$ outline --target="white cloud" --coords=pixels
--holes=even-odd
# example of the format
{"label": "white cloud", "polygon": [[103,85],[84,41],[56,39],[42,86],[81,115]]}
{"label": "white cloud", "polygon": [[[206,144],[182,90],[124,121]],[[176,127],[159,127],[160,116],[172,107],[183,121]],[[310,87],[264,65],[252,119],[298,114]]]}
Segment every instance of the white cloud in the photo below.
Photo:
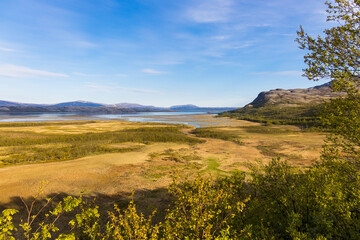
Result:
{"label": "white cloud", "polygon": [[144,73],[158,75],[162,74],[166,74],[169,72],[165,72],[152,69],[148,68],[144,69],[142,69],[143,74]]}
{"label": "white cloud", "polygon": [[301,71],[279,71],[277,72],[255,72],[252,74],[261,75],[270,75],[287,76],[300,76],[304,73]]}
{"label": "white cloud", "polygon": [[29,68],[29,67],[13,65],[11,64],[3,64],[1,65],[0,66],[0,76],[11,77],[16,77],[20,78],[25,77],[67,77],[69,76],[63,73],[58,73],[41,70]]}
{"label": "white cloud", "polygon": [[14,49],[2,47],[0,47],[0,51],[7,52],[16,52],[16,50]]}
{"label": "white cloud", "polygon": [[232,12],[233,0],[197,0],[196,4],[187,9],[186,13],[186,17],[191,20],[200,23],[205,23],[224,22],[228,21]]}

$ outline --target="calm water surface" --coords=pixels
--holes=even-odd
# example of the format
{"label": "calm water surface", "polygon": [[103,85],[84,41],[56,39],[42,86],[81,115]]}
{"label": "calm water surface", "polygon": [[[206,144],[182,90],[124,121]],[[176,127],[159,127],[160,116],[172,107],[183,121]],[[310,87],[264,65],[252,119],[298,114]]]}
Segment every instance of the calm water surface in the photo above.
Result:
{"label": "calm water surface", "polygon": [[32,122],[55,121],[63,121],[86,120],[121,120],[137,122],[148,122],[167,123],[182,124],[191,125],[196,127],[209,126],[217,123],[200,119],[199,120],[199,115],[213,115],[222,111],[219,111],[210,113],[206,112],[199,111],[197,112],[194,111],[190,112],[143,112],[128,114],[104,114],[84,115],[80,115],[76,113],[20,113],[4,114],[0,114],[0,122]]}

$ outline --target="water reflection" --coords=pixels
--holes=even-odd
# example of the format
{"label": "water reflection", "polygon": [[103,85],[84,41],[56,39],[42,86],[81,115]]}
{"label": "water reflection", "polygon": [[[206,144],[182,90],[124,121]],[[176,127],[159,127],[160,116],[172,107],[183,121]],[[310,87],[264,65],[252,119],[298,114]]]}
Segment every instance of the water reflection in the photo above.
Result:
{"label": "water reflection", "polygon": [[[215,113],[202,112],[198,111],[199,112],[141,112],[134,114],[101,114],[89,115],[73,113],[20,113],[0,114],[0,122],[32,122],[55,121],[63,121],[86,120],[122,120],[136,122],[150,122],[163,123],[182,124],[191,125],[197,127],[209,126],[211,125],[218,124],[218,122],[204,121],[206,120],[199,119],[199,115],[209,116]],[[219,120],[219,121],[223,122],[225,119]]]}

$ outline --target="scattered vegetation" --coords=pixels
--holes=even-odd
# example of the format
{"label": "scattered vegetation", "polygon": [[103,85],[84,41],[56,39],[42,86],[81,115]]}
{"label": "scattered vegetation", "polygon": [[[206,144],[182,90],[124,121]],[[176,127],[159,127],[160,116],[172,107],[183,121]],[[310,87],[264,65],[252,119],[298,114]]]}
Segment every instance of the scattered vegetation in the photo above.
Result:
{"label": "scattered vegetation", "polygon": [[195,153],[189,153],[185,148],[183,152],[181,148],[179,151],[175,151],[175,150],[170,148],[163,152],[159,153],[154,153],[150,154],[150,158],[153,160],[159,158],[162,160],[166,161],[170,161],[184,163],[195,160],[201,160],[201,157],[199,156]]}
{"label": "scattered vegetation", "polygon": [[189,154],[188,149],[183,149],[175,150],[170,148],[162,152],[151,153],[149,163],[145,170],[142,171],[142,176],[151,180],[155,180],[159,179],[163,177],[169,177],[175,173],[181,171],[184,175],[186,172],[186,175],[191,173],[193,174],[204,166],[199,162],[203,159],[195,153]]}
{"label": "scattered vegetation", "polygon": [[28,127],[47,126],[52,126],[57,125],[55,126],[68,125],[83,125],[91,123],[96,123],[96,121],[61,121],[59,122],[10,122],[12,123],[8,122],[0,123],[0,128],[17,127]]}
{"label": "scattered vegetation", "polygon": [[228,141],[231,141],[238,144],[242,144],[242,143],[239,136],[232,132],[230,132],[218,130],[215,128],[197,128],[191,132],[194,134],[198,137],[209,138],[220,139]]}
{"label": "scattered vegetation", "polygon": [[[16,236],[26,239],[184,239],[344,239],[360,239],[358,228],[360,221],[360,216],[357,212],[360,205],[359,199],[360,185],[358,179],[350,176],[358,176],[360,171],[353,162],[323,161],[304,171],[291,166],[284,161],[273,159],[270,163],[264,166],[253,166],[249,179],[245,181],[245,173],[237,172],[230,176],[219,178],[215,180],[199,177],[195,179],[182,181],[177,177],[169,187],[170,203],[162,218],[158,221],[152,221],[157,212],[146,216],[138,212],[134,200],[125,208],[116,207],[106,215],[102,215],[95,204],[87,203],[80,197],[66,197],[50,211],[46,212],[44,207],[32,208],[33,203],[26,203],[28,211],[21,222],[15,221],[18,211],[13,209],[5,209],[0,216],[0,239],[12,239]],[[52,200],[48,199],[43,206],[48,206]],[[69,221],[60,221],[66,215]]]}
{"label": "scattered vegetation", "polygon": [[205,159],[205,162],[207,166],[206,167],[202,172],[207,172],[209,171],[218,173],[225,172],[217,168],[220,166],[220,165],[217,158],[212,157],[208,157],[210,158]]}
{"label": "scattered vegetation", "polygon": [[165,142],[170,142],[194,144],[202,142],[202,140],[190,137],[180,131],[179,127],[141,127],[137,128],[97,133],[65,134],[42,134],[31,132],[20,132],[4,131],[0,132],[0,147],[7,147],[6,152],[2,154],[1,160],[4,165],[30,163],[50,161],[56,161],[73,159],[89,155],[117,152],[133,151],[139,149],[139,147],[122,148],[111,146],[111,144],[130,142],[140,143]]}
{"label": "scattered vegetation", "polygon": [[302,155],[298,154],[288,154],[282,153],[278,151],[281,147],[279,144],[273,144],[271,145],[258,145],[257,148],[264,156],[267,156],[273,158],[280,158],[293,161],[300,161],[303,159]]}
{"label": "scattered vegetation", "polygon": [[321,130],[323,126],[321,118],[320,113],[324,107],[323,103],[318,105],[306,105],[294,107],[274,106],[268,106],[256,108],[252,107],[246,107],[227,112],[221,113],[220,112],[219,117],[227,117],[234,118],[240,120],[244,120],[257,122],[266,124],[267,125],[277,124],[288,125],[295,125],[305,129]]}
{"label": "scattered vegetation", "polygon": [[[67,196],[50,211],[45,210],[52,200],[48,198],[43,207],[33,208],[35,199],[29,204],[23,201],[26,208],[25,218],[18,222],[14,220],[18,213],[16,209],[5,209],[0,216],[0,239],[13,239],[17,238],[30,239],[302,239],[306,240],[343,239],[360,239],[360,156],[359,91],[353,88],[359,82],[359,46],[354,43],[359,43],[360,1],[335,0],[328,3],[329,20],[336,20],[341,25],[325,31],[325,40],[320,37],[313,39],[301,29],[298,40],[302,48],[310,50],[305,59],[310,68],[305,70],[308,77],[315,80],[329,75],[335,82],[335,87],[348,93],[347,97],[331,102],[327,107],[331,115],[326,118],[328,124],[335,135],[329,138],[317,163],[305,170],[294,167],[278,158],[274,158],[269,164],[262,166],[253,166],[249,178],[245,181],[245,173],[237,172],[230,176],[213,179],[199,177],[195,179],[181,181],[176,177],[168,189],[170,203],[161,221],[152,221],[156,213],[145,216],[137,211],[134,200],[124,210],[117,206],[105,216],[100,214],[96,205],[87,203],[80,197]],[[193,143],[194,139],[182,134],[177,128],[169,128],[157,129],[165,136],[161,136],[146,128],[107,133],[99,139],[110,142],[134,138],[138,141],[175,141]],[[91,141],[95,135],[87,134],[61,138],[71,142],[75,139]],[[197,133],[222,139],[226,137],[205,129]],[[12,146],[9,142],[16,144],[22,141],[15,137],[9,141],[0,141],[5,146]],[[208,163],[210,169],[216,170],[218,166],[214,159]],[[34,141],[42,142],[50,136],[41,136]],[[70,221],[60,221],[66,214],[70,217]],[[24,145],[31,145],[25,138]],[[263,148],[271,154],[272,149]],[[168,155],[176,156],[169,150]],[[123,132],[125,136],[119,137]]]}
{"label": "scattered vegetation", "polygon": [[290,130],[290,129],[274,127],[264,126],[248,126],[244,127],[240,127],[243,129],[248,133],[268,134],[288,134],[294,132],[294,130]]}

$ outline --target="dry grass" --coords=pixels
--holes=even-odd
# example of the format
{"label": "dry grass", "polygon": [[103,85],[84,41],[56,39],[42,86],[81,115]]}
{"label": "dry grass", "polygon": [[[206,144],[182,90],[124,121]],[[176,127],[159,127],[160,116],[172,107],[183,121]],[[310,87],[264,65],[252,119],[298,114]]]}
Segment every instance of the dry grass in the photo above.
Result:
{"label": "dry grass", "polygon": [[96,133],[111,131],[116,131],[128,129],[133,129],[141,127],[152,127],[150,126],[162,127],[169,126],[164,124],[148,123],[141,123],[121,121],[79,121],[69,122],[66,121],[62,122],[54,122],[53,121],[54,125],[48,125],[51,123],[41,126],[36,126],[14,127],[15,126],[7,127],[1,127],[0,123],[0,131],[7,132],[26,132],[46,134],[78,134],[92,132],[98,132]]}
{"label": "dry grass", "polygon": [[[206,138],[206,142],[197,144],[177,143],[154,143],[150,144],[136,143],[121,143],[108,145],[114,148],[132,148],[137,149],[130,152],[104,154],[84,157],[74,160],[58,162],[7,167],[0,169],[0,203],[5,203],[15,196],[29,197],[36,192],[41,181],[45,180],[49,182],[45,194],[61,192],[66,194],[111,195],[122,193],[127,193],[133,190],[146,191],[154,190],[168,186],[171,181],[171,174],[180,174],[180,176],[191,176],[199,174],[224,175],[234,170],[248,170],[248,164],[257,161],[268,162],[271,158],[279,156],[298,166],[308,166],[319,158],[321,148],[325,134],[312,132],[303,132],[296,128],[285,126],[271,126],[263,127],[256,123],[229,119],[221,123],[221,119],[202,116],[198,116],[198,120],[209,124],[204,126],[217,126],[216,131],[228,132],[237,136],[241,139],[242,145],[219,139]],[[135,123],[116,121],[101,121],[81,124],[77,124],[18,127],[3,127],[0,131],[15,132],[45,133],[49,134],[68,133],[105,132],[132,128],[158,126],[169,126],[164,124]],[[1,147],[0,155],[6,155],[8,147]],[[196,137],[188,133],[190,129],[182,130],[191,137]],[[41,147],[55,147],[50,144]]]}

